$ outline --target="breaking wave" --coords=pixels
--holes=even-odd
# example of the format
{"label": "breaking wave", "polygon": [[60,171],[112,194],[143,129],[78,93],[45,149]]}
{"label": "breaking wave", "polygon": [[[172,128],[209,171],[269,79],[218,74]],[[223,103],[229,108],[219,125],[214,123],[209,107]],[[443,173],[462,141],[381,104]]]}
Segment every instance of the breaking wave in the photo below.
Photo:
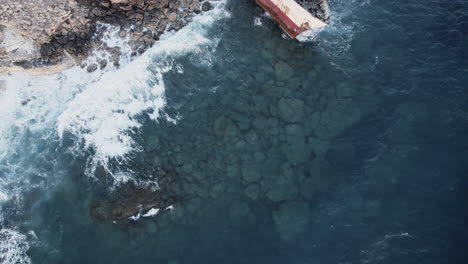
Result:
{"label": "breaking wave", "polygon": [[[206,35],[210,27],[215,21],[228,15],[223,8],[224,2],[215,2],[215,9],[197,17],[187,26],[175,33],[167,33],[158,43],[145,53],[119,70],[106,73],[98,80],[88,86],[68,103],[66,108],[57,120],[58,134],[62,139],[65,133],[71,133],[77,140],[74,149],[81,153],[90,150],[94,153],[89,161],[88,175],[93,175],[97,167],[101,166],[117,181],[125,181],[131,178],[131,171],[124,172],[119,168],[115,168],[109,164],[114,161],[118,164],[125,163],[132,153],[141,151],[141,147],[135,142],[133,138],[138,128],[142,125],[138,119],[142,114],[147,114],[153,121],[160,117],[160,112],[166,104],[164,95],[165,89],[163,75],[177,66],[173,60],[178,57],[189,54],[194,54],[201,57],[208,56],[217,44],[216,40],[208,39]],[[208,57],[202,61],[210,61]]]}
{"label": "breaking wave", "polygon": [[[210,55],[217,45],[217,40],[207,35],[214,22],[230,15],[224,8],[226,1],[212,1],[214,9],[194,17],[191,23],[177,32],[166,32],[152,48],[133,61],[128,57],[122,57],[120,69],[110,65],[103,70],[90,73],[77,66],[55,74],[34,76],[24,72],[17,72],[0,78],[0,210],[3,210],[5,204],[13,205],[16,211],[20,212],[24,192],[33,188],[44,190],[55,181],[50,177],[59,177],[61,173],[50,172],[52,168],[60,168],[57,153],[63,152],[65,147],[70,154],[88,158],[86,174],[93,177],[97,168],[102,166],[107,173],[112,176],[114,184],[134,179],[131,171],[126,171],[118,166],[126,161],[134,153],[140,151],[142,147],[134,141],[133,136],[142,125],[140,117],[144,114],[151,119],[166,118],[162,111],[166,103],[165,96],[164,73],[173,69],[181,72],[182,67],[176,64],[175,59],[184,55],[193,54],[197,62],[210,64]],[[25,253],[28,248],[28,237],[13,229],[6,228],[6,224],[0,212],[0,263],[29,263],[29,259]],[[124,40],[118,39],[118,27],[108,26],[104,37],[109,47],[119,46],[123,52],[130,49]],[[97,50],[94,55],[87,60],[88,64],[110,55]]]}
{"label": "breaking wave", "polygon": [[29,249],[29,244],[27,241],[27,236],[22,234],[16,230],[10,229],[0,229],[0,263],[9,264],[27,264],[32,262],[25,252]]}

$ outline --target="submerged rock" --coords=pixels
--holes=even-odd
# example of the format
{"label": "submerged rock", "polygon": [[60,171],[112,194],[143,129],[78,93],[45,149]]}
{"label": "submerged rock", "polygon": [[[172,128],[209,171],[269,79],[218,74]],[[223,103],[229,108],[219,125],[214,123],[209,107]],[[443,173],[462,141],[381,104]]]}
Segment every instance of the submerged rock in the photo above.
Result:
{"label": "submerged rock", "polygon": [[356,101],[349,99],[334,99],[329,101],[325,110],[321,113],[320,124],[315,131],[318,137],[322,139],[326,139],[335,137],[340,135],[357,123],[363,118],[363,113]]}
{"label": "submerged rock", "polygon": [[282,81],[286,81],[294,75],[294,72],[292,68],[287,63],[283,61],[280,61],[275,64],[275,73],[277,78]]}
{"label": "submerged rock", "polygon": [[277,230],[281,239],[286,243],[291,243],[298,239],[305,233],[310,222],[311,217],[311,213],[309,207],[307,203],[296,201],[291,202],[287,202],[281,205],[278,210],[273,213],[273,219]]}
{"label": "submerged rock", "polygon": [[142,216],[151,216],[156,215],[155,212],[161,213],[170,208],[175,203],[175,199],[162,191],[158,190],[153,190],[136,186],[130,182],[118,188],[117,190],[107,197],[97,199],[92,203],[90,211],[92,218],[98,221],[117,223],[127,223],[132,220],[136,221]]}
{"label": "submerged rock", "polygon": [[296,199],[299,193],[295,180],[295,174],[290,172],[286,172],[281,175],[275,180],[270,188],[267,192],[266,195],[271,201],[276,202],[287,201]]}
{"label": "submerged rock", "polygon": [[214,122],[213,127],[213,131],[216,137],[223,137],[227,135],[234,135],[237,129],[236,125],[231,119],[224,117],[218,117]]}
{"label": "submerged rock", "polygon": [[289,98],[283,98],[279,100],[278,105],[278,114],[279,116],[284,122],[291,123],[302,121],[304,117],[304,103],[303,101],[299,99]]}

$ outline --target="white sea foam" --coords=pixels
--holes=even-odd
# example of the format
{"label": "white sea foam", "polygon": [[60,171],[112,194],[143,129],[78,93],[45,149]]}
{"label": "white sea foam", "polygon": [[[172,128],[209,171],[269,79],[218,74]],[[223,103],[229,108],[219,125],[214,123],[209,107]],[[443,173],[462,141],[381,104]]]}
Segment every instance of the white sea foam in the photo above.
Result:
{"label": "white sea foam", "polygon": [[16,230],[10,229],[0,229],[0,263],[5,264],[27,264],[32,262],[25,252],[29,249],[29,245],[27,241],[27,237]]}
{"label": "white sea foam", "polygon": [[151,217],[155,216],[159,213],[160,209],[158,208],[151,208],[148,212],[142,215],[144,217]]}
{"label": "white sea foam", "polygon": [[138,214],[134,216],[131,216],[128,218],[134,221],[136,221],[140,219],[141,215],[141,213],[138,213]]}
{"label": "white sea foam", "polygon": [[128,171],[122,175],[122,170],[111,168],[108,163],[112,161],[123,163],[129,158],[132,153],[142,150],[133,139],[135,130],[142,126],[138,119],[141,114],[148,110],[150,111],[149,117],[154,120],[159,118],[161,110],[165,105],[163,74],[174,67],[173,58],[191,53],[195,53],[202,57],[202,62],[210,63],[209,57],[205,57],[217,44],[216,40],[208,39],[206,35],[212,24],[219,19],[229,15],[223,8],[224,2],[215,2],[215,9],[197,17],[187,26],[175,33],[165,34],[158,43],[145,53],[119,70],[106,73],[96,82],[89,85],[68,104],[66,109],[58,118],[58,135],[63,138],[65,131],[74,134],[80,146],[75,149],[85,150],[92,149],[95,153],[90,163],[88,174],[92,175],[98,166],[103,166],[109,174],[115,178],[124,176],[128,181]]}
{"label": "white sea foam", "polygon": [[[26,175],[33,174],[40,177],[48,177],[47,173],[41,172],[37,167],[37,161],[51,163],[55,161],[44,158],[44,151],[54,151],[45,149],[43,142],[53,143],[64,139],[65,133],[73,135],[78,143],[71,148],[74,153],[85,154],[90,150],[94,153],[89,163],[88,174],[92,175],[97,166],[103,166],[115,179],[117,183],[133,180],[131,172],[118,169],[111,169],[107,166],[110,160],[124,162],[131,154],[141,149],[133,139],[134,130],[140,127],[138,116],[147,110],[153,110],[149,115],[151,119],[156,120],[165,104],[163,74],[175,67],[180,73],[184,69],[179,65],[174,65],[173,58],[191,53],[197,54],[199,63],[211,63],[210,52],[217,46],[217,41],[208,38],[207,33],[213,23],[229,15],[224,8],[225,1],[216,1],[212,10],[194,18],[193,22],[179,31],[165,34],[151,49],[133,61],[127,56],[121,56],[121,68],[117,69],[110,65],[102,71],[97,71],[89,74],[79,67],[74,67],[59,73],[49,75],[33,76],[24,72],[17,72],[0,78],[0,204],[10,199],[21,198],[22,190],[34,187]],[[26,253],[28,246],[28,237],[15,230],[9,229],[0,229],[0,263],[31,263]],[[128,55],[129,46],[117,36],[118,28],[109,26],[105,39],[109,47],[118,46]],[[98,51],[88,60],[88,64],[109,56],[104,52]],[[4,216],[0,215],[0,223]],[[133,217],[138,219],[141,214]],[[157,186],[157,182],[150,186]]]}

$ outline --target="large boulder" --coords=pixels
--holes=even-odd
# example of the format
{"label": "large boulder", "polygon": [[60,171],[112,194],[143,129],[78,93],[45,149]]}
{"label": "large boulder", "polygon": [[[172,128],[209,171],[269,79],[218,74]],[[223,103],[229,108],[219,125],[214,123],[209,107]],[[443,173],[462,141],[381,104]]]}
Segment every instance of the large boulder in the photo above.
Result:
{"label": "large boulder", "polygon": [[278,210],[273,213],[273,218],[276,228],[281,239],[286,243],[291,243],[295,241],[301,237],[306,231],[311,219],[311,213],[308,204],[303,202],[297,201],[287,202],[281,205]]}

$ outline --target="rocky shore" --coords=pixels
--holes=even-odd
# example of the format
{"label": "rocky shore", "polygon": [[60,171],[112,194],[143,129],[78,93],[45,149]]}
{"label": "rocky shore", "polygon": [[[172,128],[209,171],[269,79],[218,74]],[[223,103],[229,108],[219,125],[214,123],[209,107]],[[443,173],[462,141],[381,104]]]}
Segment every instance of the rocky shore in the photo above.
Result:
{"label": "rocky shore", "polygon": [[178,30],[188,23],[193,15],[211,9],[210,3],[197,0],[72,0],[65,1],[53,0],[25,0],[20,2],[9,0],[0,0],[0,74],[18,70],[26,70],[38,73],[49,73],[59,71],[76,64],[80,64],[98,47],[112,54],[112,61],[103,61],[96,65],[85,65],[90,72],[99,68],[103,69],[111,63],[118,68],[121,52],[117,49],[112,49],[104,44],[102,40],[103,33],[108,29],[104,26],[99,26],[101,23],[121,27],[119,37],[128,39],[133,51],[134,56],[152,46],[162,33],[167,30]]}

